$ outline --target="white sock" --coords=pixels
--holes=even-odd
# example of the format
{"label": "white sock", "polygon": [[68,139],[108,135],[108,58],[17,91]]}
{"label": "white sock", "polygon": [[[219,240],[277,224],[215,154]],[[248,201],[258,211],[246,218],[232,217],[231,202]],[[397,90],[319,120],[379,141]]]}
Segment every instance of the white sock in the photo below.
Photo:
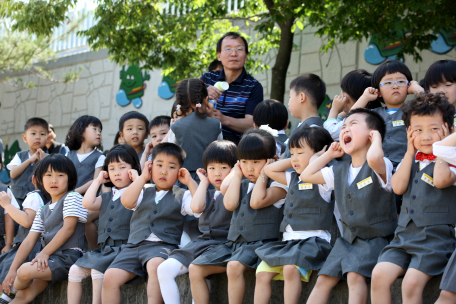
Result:
{"label": "white sock", "polygon": [[163,299],[165,304],[180,304],[180,295],[178,287],[175,281],[176,277],[183,274],[188,273],[188,268],[181,263],[177,260],[172,258],[169,258],[158,267],[157,273],[159,281],[161,291]]}

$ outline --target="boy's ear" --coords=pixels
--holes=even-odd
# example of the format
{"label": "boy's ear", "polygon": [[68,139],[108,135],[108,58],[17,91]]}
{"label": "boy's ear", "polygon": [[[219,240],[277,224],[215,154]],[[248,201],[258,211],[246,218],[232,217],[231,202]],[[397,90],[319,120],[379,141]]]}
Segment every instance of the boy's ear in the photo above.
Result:
{"label": "boy's ear", "polygon": [[382,97],[381,92],[379,87],[378,91],[378,95],[376,96],[381,97]]}
{"label": "boy's ear", "polygon": [[288,119],[286,125],[283,130],[287,130],[289,124],[289,120]]}
{"label": "boy's ear", "polygon": [[36,179],[35,175],[32,175],[32,183],[36,188]]}
{"label": "boy's ear", "polygon": [[259,129],[259,127],[254,123],[253,122],[253,126],[255,129]]}
{"label": "boy's ear", "polygon": [[308,99],[306,94],[303,92],[301,92],[300,95],[300,102],[303,103]]}
{"label": "boy's ear", "polygon": [[122,132],[119,132],[119,136],[123,139],[125,140],[124,136]]}
{"label": "boy's ear", "polygon": [[26,142],[27,144],[27,137],[25,133],[24,135],[23,133],[22,138],[25,144]]}

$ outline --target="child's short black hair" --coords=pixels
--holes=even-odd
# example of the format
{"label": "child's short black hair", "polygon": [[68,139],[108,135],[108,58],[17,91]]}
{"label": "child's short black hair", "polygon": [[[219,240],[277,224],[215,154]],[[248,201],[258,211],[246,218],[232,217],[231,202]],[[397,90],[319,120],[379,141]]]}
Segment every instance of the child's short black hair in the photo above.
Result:
{"label": "child's short black hair", "polygon": [[453,127],[455,109],[454,105],[449,103],[447,98],[438,94],[433,94],[428,92],[419,94],[416,98],[412,100],[405,105],[402,110],[402,118],[407,128],[410,126],[411,117],[415,115],[420,116],[428,116],[433,115],[437,113],[441,114],[444,122],[448,124],[448,128]]}
{"label": "child's short black hair", "polygon": [[33,117],[28,120],[24,126],[24,132],[25,132],[30,128],[33,126],[39,126],[43,127],[46,131],[48,134],[49,130],[49,125],[47,121],[41,118],[37,117]]}
{"label": "child's short black hair", "polygon": [[[146,116],[141,113],[137,111],[131,111],[122,115],[119,121],[119,132],[123,132],[124,125],[127,120],[133,119],[137,119],[141,120],[145,123],[145,127],[147,127],[149,125],[149,121]],[[146,134],[148,134],[148,129],[147,132]]]}
{"label": "child's short black hair", "polygon": [[37,167],[34,172],[37,187],[46,197],[50,198],[49,194],[45,189],[43,183],[43,178],[49,167],[52,171],[64,173],[68,175],[68,191],[73,191],[75,188],[78,180],[76,168],[71,160],[65,156],[61,154],[50,154],[40,161]]}
{"label": "child's short black hair", "polygon": [[274,138],[271,134],[264,130],[258,129],[250,129],[244,133],[238,145],[237,153],[238,159],[254,160],[271,159],[276,155],[276,142]]}
{"label": "child's short black hair", "polygon": [[329,147],[333,141],[333,140],[329,132],[325,129],[321,127],[306,127],[304,128],[300,128],[295,131],[292,135],[289,140],[289,149],[295,148],[299,148],[303,146],[304,141],[315,153],[321,151],[325,146]]}
{"label": "child's short black hair", "polygon": [[82,142],[84,141],[83,134],[86,128],[91,125],[95,127],[99,127],[102,131],[102,124],[100,120],[95,116],[83,115],[76,120],[72,125],[69,130],[65,140],[65,145],[71,150],[78,150],[81,146]]}
{"label": "child's short black hair", "polygon": [[206,170],[210,163],[227,164],[233,168],[237,161],[237,146],[233,142],[226,140],[216,140],[210,144],[206,149],[203,155],[203,165]]}
{"label": "child's short black hair", "polygon": [[287,126],[288,118],[288,112],[286,107],[280,102],[276,100],[270,99],[260,102],[255,108],[253,114],[253,120],[257,127],[259,127],[262,125],[269,125],[270,128],[277,130],[283,130]]}
{"label": "child's short black hair", "polygon": [[[125,144],[121,145],[116,145],[110,149],[106,157],[103,167],[103,171],[109,172],[108,169],[109,164],[113,162],[120,162],[121,160],[131,165],[133,169],[137,171],[140,176],[141,172],[141,169],[139,161],[138,155],[134,149],[130,145]],[[111,181],[105,184],[105,186],[110,187],[114,187],[114,185]]]}
{"label": "child's short black hair", "polygon": [[456,61],[452,60],[440,60],[433,63],[428,69],[425,76],[424,81],[424,90],[429,91],[431,86],[434,86],[443,83],[447,82],[456,83]]}
{"label": "child's short black hair", "polygon": [[223,69],[223,65],[222,62],[217,59],[214,60],[209,64],[208,69],[209,73],[210,71],[214,71],[220,66],[222,66]]}
{"label": "child's short black hair", "polygon": [[324,82],[318,75],[312,74],[305,74],[298,77],[291,81],[290,86],[290,90],[293,89],[297,94],[304,93],[308,96],[310,100],[312,105],[316,107],[316,109],[320,108],[321,104],[322,104],[326,97],[326,87]]}
{"label": "child's short black hair", "polygon": [[114,145],[118,145],[119,144],[120,132],[118,131],[115,136],[114,142],[113,143]]}
{"label": "child's short black hair", "polygon": [[366,109],[362,108],[358,108],[353,110],[352,110],[346,115],[345,120],[346,120],[351,116],[355,114],[363,114],[365,117],[365,121],[367,125],[368,128],[372,130],[377,130],[380,134],[383,142],[386,132],[386,127],[384,119],[376,112]]}
{"label": "child's short black hair", "polygon": [[157,155],[161,153],[168,155],[174,156],[178,159],[180,167],[182,167],[186,157],[186,152],[179,146],[173,143],[166,142],[162,142],[155,146],[152,151],[152,161],[154,161]]}
{"label": "child's short black hair", "polygon": [[350,96],[350,98],[356,101],[362,96],[366,88],[371,87],[371,80],[372,74],[363,69],[358,69],[350,72],[345,75],[342,79],[340,85],[341,89]]}
{"label": "child's short black hair", "polygon": [[148,126],[148,128],[149,132],[151,128],[163,125],[167,125],[169,127],[171,122],[171,118],[170,116],[162,115],[163,116],[158,116],[152,119]]}
{"label": "child's short black hair", "polygon": [[412,75],[409,69],[405,64],[400,61],[396,60],[387,60],[378,67],[374,72],[371,79],[371,86],[374,88],[379,89],[381,80],[385,75],[389,74],[393,74],[398,72],[402,74],[406,77],[409,82],[413,80]]}

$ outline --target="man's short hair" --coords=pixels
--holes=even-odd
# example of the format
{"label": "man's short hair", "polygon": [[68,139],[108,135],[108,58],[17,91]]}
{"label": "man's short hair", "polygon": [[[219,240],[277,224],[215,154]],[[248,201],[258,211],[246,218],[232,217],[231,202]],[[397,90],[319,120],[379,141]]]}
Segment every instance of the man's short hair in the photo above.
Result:
{"label": "man's short hair", "polygon": [[234,39],[241,38],[241,39],[244,43],[245,47],[245,51],[247,55],[249,52],[248,47],[248,43],[246,39],[238,33],[236,32],[229,32],[225,34],[218,40],[216,49],[217,51],[217,53],[221,53],[222,41],[226,38],[228,37]]}
{"label": "man's short hair", "polygon": [[310,74],[304,74],[299,76],[290,82],[290,90],[293,89],[297,94],[304,93],[308,96],[312,104],[318,109],[324,101],[326,97],[326,87],[324,81],[317,75],[308,73]]}
{"label": "man's short hair", "polygon": [[386,133],[386,125],[384,119],[376,112],[366,109],[362,108],[359,108],[349,111],[345,118],[345,121],[351,116],[355,114],[361,114],[365,117],[365,121],[367,126],[370,130],[375,130],[379,132],[381,136],[382,141],[382,143]]}
{"label": "man's short hair", "polygon": [[[146,116],[141,113],[137,111],[131,111],[122,115],[119,121],[119,132],[123,132],[123,128],[126,121],[132,119],[137,119],[141,120],[145,123],[145,127],[147,127],[149,125],[149,121]],[[147,130],[147,134],[148,132],[150,130]]]}
{"label": "man's short hair", "polygon": [[30,128],[33,126],[39,126],[43,127],[46,131],[47,132],[49,132],[49,125],[47,121],[41,118],[37,117],[33,117],[28,120],[24,126],[24,132],[25,132]]}

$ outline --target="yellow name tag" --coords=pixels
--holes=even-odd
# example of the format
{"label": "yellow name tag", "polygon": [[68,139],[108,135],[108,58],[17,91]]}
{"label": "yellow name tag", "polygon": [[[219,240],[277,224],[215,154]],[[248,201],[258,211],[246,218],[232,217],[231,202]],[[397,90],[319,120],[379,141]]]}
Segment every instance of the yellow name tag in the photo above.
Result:
{"label": "yellow name tag", "polygon": [[403,120],[396,120],[398,121],[394,121],[392,122],[394,127],[400,126],[404,126],[405,124]]}
{"label": "yellow name tag", "polygon": [[358,190],[359,189],[360,189],[364,187],[373,183],[372,178],[370,177],[367,178],[357,183]]}
{"label": "yellow name tag", "polygon": [[299,184],[299,190],[306,190],[311,189],[313,188],[313,184],[311,183],[303,183]]}
{"label": "yellow name tag", "polygon": [[434,185],[433,178],[428,175],[424,173],[423,174],[423,175],[421,179],[428,184],[434,187]]}

